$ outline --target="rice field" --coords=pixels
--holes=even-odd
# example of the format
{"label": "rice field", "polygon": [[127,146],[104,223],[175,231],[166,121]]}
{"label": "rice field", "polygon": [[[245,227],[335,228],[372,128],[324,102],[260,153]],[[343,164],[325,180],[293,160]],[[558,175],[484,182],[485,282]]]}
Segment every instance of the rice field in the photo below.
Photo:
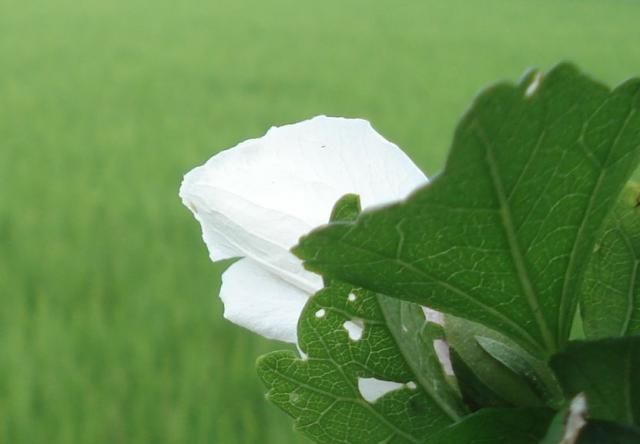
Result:
{"label": "rice field", "polygon": [[400,145],[431,176],[441,168],[456,121],[479,89],[499,79],[515,80],[529,67],[547,68],[562,60],[571,60],[611,86],[640,71],[640,2],[633,0],[489,1],[383,0],[266,1],[170,0],[0,0],[0,443],[155,443],[285,444],[306,442],[292,431],[292,421],[264,400],[264,391],[253,370],[256,356],[284,346],[263,340],[224,321],[217,293],[223,264],[210,263],[196,223],[180,203],[176,193],[183,174],[219,150],[264,133],[271,126],[297,121],[319,114],[368,118],[384,136]]}

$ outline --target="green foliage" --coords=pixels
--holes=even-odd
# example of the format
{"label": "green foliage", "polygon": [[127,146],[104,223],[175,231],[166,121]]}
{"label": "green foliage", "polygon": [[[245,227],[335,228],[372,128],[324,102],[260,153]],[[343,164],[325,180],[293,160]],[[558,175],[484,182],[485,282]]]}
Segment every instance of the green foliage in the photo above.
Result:
{"label": "green foliage", "polygon": [[[269,390],[266,397],[296,419],[296,428],[319,442],[368,443],[372,442],[417,443],[437,430],[459,419],[464,410],[454,391],[447,383],[433,346],[433,340],[443,337],[440,331],[428,327],[420,307],[413,304],[395,300],[333,281],[310,299],[302,312],[298,326],[299,346],[304,355],[301,359],[291,351],[275,352],[261,358],[257,365],[259,375]],[[360,378],[396,382],[402,386],[377,400],[366,399],[359,388]],[[343,223],[354,219],[361,209],[358,196],[346,195],[336,203],[331,218],[333,223]],[[352,336],[347,323],[360,330]]]}
{"label": "green foliage", "polygon": [[576,307],[580,279],[602,222],[635,167],[640,149],[640,80],[632,80],[611,91],[576,71],[571,65],[560,65],[544,75],[531,73],[516,86],[502,83],[480,94],[459,125],[444,172],[429,185],[414,193],[407,201],[364,214],[353,225],[334,224],[306,235],[294,250],[309,269],[385,294],[425,305],[485,325],[513,339],[536,357],[546,358],[563,347],[569,336]]}
{"label": "green foliage", "polygon": [[506,337],[479,324],[449,315],[445,321],[445,326],[447,341],[454,350],[454,370],[459,379],[464,376],[465,382],[460,384],[467,402],[477,406],[509,406],[530,407],[546,405],[555,406],[559,399],[559,389],[552,373],[544,361],[540,361],[529,354]]}
{"label": "green foliage", "polygon": [[[551,422],[545,436],[540,442],[540,444],[633,444],[640,442],[640,428],[619,423],[591,418],[588,411],[568,406],[557,412]],[[575,397],[572,404],[579,398]]]}
{"label": "green foliage", "polygon": [[615,338],[590,341],[573,342],[562,352],[551,359],[551,364],[567,396],[572,398],[579,393],[585,393],[590,415],[596,419],[614,421],[629,425],[640,425],[640,358],[640,336],[633,337]]}
{"label": "green foliage", "polygon": [[425,322],[425,317],[421,309],[414,304],[387,297],[379,297],[378,301],[390,332],[395,339],[397,345],[420,386],[435,399],[439,400],[446,408],[452,417],[459,417],[468,412],[466,407],[461,402],[460,393],[451,387],[451,380],[443,371],[442,364],[435,350],[435,341],[443,341],[445,336],[441,326],[432,322]]}
{"label": "green foliage", "polygon": [[581,294],[581,311],[586,337],[595,338],[640,334],[640,199],[640,185],[633,183],[627,186],[604,224],[588,266]]}
{"label": "green foliage", "polygon": [[545,431],[545,426],[551,417],[553,411],[546,409],[522,408],[516,409],[484,409],[467,416],[461,421],[444,429],[434,436],[426,440],[425,444],[483,444],[487,443],[494,444],[537,444],[544,435]]}
{"label": "green foliage", "polygon": [[634,427],[630,427],[615,423],[606,421],[593,420],[588,422],[582,430],[576,444],[636,444],[640,442],[640,428]]}
{"label": "green foliage", "polygon": [[[298,327],[300,347],[305,356],[301,358],[291,351],[274,352],[263,357],[258,361],[258,373],[269,390],[267,395],[269,399],[296,419],[296,428],[319,442],[369,443],[374,442],[405,443],[417,443],[434,432],[458,419],[455,405],[432,388],[416,385],[424,378],[430,378],[432,374],[417,375],[407,360],[416,358],[405,355],[387,325],[379,300],[385,297],[334,282],[310,299],[302,313]],[[374,402],[366,401],[359,389],[359,378],[373,378],[405,384],[403,388],[393,391]],[[352,322],[362,327],[361,337],[350,339],[345,322]],[[419,310],[415,315],[424,318]],[[433,369],[441,374],[442,368]]]}
{"label": "green foliage", "polygon": [[[550,422],[546,434],[539,444],[557,444],[561,443],[569,431],[568,427],[575,425],[573,424],[569,425],[569,407],[568,405],[556,413]],[[579,421],[584,419],[585,412],[579,412]],[[585,424],[577,423],[578,426]]]}
{"label": "green foliage", "polygon": [[[445,171],[403,202],[358,215],[358,198],[348,195],[337,203],[331,223],[303,237],[295,250],[308,268],[324,275],[326,288],[310,298],[299,323],[300,346],[309,356],[299,360],[294,353],[273,354],[260,361],[259,370],[273,401],[296,419],[296,425],[319,442],[511,442],[556,444],[594,441],[604,433],[624,442],[634,436],[640,405],[640,393],[633,375],[640,374],[640,336],[590,342],[568,343],[581,288],[590,293],[584,299],[585,323],[590,329],[595,306],[607,297],[602,280],[629,277],[624,283],[634,289],[636,259],[627,241],[625,261],[617,259],[621,254],[601,254],[594,264],[589,255],[606,243],[614,228],[618,238],[637,235],[619,232],[620,216],[631,221],[623,227],[632,232],[636,226],[628,195],[611,211],[640,158],[640,80],[629,80],[611,92],[565,63],[544,74],[531,72],[516,86],[500,84],[481,94],[459,124]],[[456,392],[449,389],[437,361],[433,340],[441,336],[425,335],[424,318],[412,301],[447,313],[444,332],[449,343],[460,394],[470,414],[459,403]],[[406,387],[370,404],[356,390],[360,377],[372,377],[409,384],[418,381],[432,413],[431,420],[412,410]],[[340,325],[353,319],[363,320],[365,338],[350,341]],[[372,340],[373,324],[384,331],[383,337],[395,340],[392,347],[380,339]],[[389,361],[406,365],[404,376],[390,372]],[[367,307],[350,307],[350,292],[367,303]],[[633,317],[633,304],[627,303],[624,334]],[[553,413],[575,397],[577,404],[569,409]],[[376,351],[393,352],[396,357],[376,356]],[[392,407],[385,401],[406,394]],[[582,431],[587,405],[591,419]],[[394,413],[409,421],[400,426]],[[365,414],[367,407],[382,416]],[[336,311],[330,322],[323,318]]]}

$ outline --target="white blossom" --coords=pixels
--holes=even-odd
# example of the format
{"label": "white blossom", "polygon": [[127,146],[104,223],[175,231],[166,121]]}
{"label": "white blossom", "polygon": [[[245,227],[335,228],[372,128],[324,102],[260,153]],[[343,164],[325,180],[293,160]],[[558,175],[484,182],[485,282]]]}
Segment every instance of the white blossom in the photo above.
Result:
{"label": "white blossom", "polygon": [[180,190],[180,197],[201,224],[204,240],[214,261],[229,258],[241,258],[224,272],[220,294],[225,306],[225,317],[235,323],[266,337],[293,343],[297,342],[296,327],[300,313],[308,297],[322,287],[321,277],[303,269],[301,261],[290,252],[302,235],[328,222],[333,206],[338,199],[349,193],[359,194],[364,209],[403,199],[414,190],[427,182],[427,178],[399,148],[379,135],[366,120],[319,116],[299,123],[271,128],[262,138],[245,141],[212,157],[209,161],[186,174]]}

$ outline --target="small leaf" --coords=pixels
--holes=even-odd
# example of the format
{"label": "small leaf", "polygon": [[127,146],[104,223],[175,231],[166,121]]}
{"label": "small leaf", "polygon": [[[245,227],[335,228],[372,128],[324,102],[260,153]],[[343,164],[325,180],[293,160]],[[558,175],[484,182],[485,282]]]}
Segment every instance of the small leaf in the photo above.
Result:
{"label": "small leaf", "polygon": [[551,364],[568,398],[572,398],[582,391],[586,395],[590,416],[596,419],[614,421],[629,425],[638,425],[640,417],[640,336],[590,341],[579,341],[571,343],[566,350],[551,359]]}
{"label": "small leaf", "polygon": [[527,355],[523,350],[503,336],[479,324],[449,315],[445,319],[445,333],[450,346],[455,350],[454,369],[459,379],[459,384],[466,401],[477,407],[507,406],[532,407],[544,405],[545,397],[559,390],[550,370],[545,364]]}
{"label": "small leaf", "polygon": [[484,409],[465,417],[462,421],[448,427],[426,441],[427,444],[537,444],[544,435],[549,421],[553,415],[553,411],[546,409],[525,408],[523,409]]}
{"label": "small leaf", "polygon": [[[473,411],[485,408],[513,407],[514,403],[507,401],[499,395],[487,384],[478,377],[471,368],[460,355],[454,347],[450,351],[450,355],[455,375],[458,382],[458,386],[465,404]],[[510,383],[508,382],[502,386],[507,387],[507,394],[509,390]],[[525,392],[525,396],[530,396],[530,392]],[[534,403],[539,402],[534,397]],[[488,359],[492,362],[490,356]],[[513,392],[517,392],[518,388]]]}
{"label": "small leaf", "polygon": [[577,304],[578,289],[599,229],[638,162],[640,147],[640,80],[631,80],[612,91],[584,76],[570,65],[562,64],[543,76],[527,76],[519,85],[499,84],[482,93],[459,124],[444,172],[403,202],[363,214],[353,223],[330,224],[302,238],[294,252],[305,261],[306,268],[387,295],[413,302],[483,324],[509,337],[538,358],[545,359],[562,348],[568,339]]}
{"label": "small leaf", "polygon": [[627,186],[603,226],[602,233],[597,242],[586,272],[581,298],[581,310],[585,333],[588,338],[599,338],[640,334],[640,184],[632,183]]}
{"label": "small leaf", "polygon": [[347,194],[340,198],[334,205],[330,219],[331,222],[350,222],[355,220],[361,211],[361,204],[359,196],[354,194]]}
{"label": "small leaf", "polygon": [[[296,419],[296,427],[320,443],[348,442],[353,443],[387,442],[392,443],[419,443],[436,431],[460,419],[460,403],[450,396],[450,390],[428,384],[420,385],[431,377],[443,382],[442,369],[433,367],[431,359],[409,363],[416,357],[406,355],[407,349],[399,346],[398,340],[389,329],[379,301],[384,298],[334,281],[330,286],[315,294],[305,306],[298,327],[299,345],[307,358],[299,358],[292,352],[275,352],[262,357],[258,362],[258,374],[269,389],[267,398]],[[365,399],[360,382],[372,379],[396,383],[397,388],[374,401]],[[418,322],[414,320],[408,321],[406,312],[402,324],[409,328]],[[420,375],[415,374],[416,369],[427,372]],[[352,336],[352,327],[358,334]]]}
{"label": "small leaf", "polygon": [[378,302],[390,332],[393,336],[398,347],[420,386],[435,398],[445,402],[455,416],[460,416],[468,412],[461,402],[460,394],[452,387],[447,379],[435,350],[436,346],[435,342],[444,339],[444,332],[439,325],[429,322],[425,322],[425,317],[420,307],[414,304],[387,297],[379,297]]}
{"label": "small leaf", "polygon": [[507,338],[491,331],[487,331],[491,336],[476,335],[476,340],[480,346],[491,356],[513,372],[518,375],[524,378],[537,395],[544,399],[550,407],[556,407],[564,401],[562,397],[558,383],[551,370],[545,362],[536,359]]}

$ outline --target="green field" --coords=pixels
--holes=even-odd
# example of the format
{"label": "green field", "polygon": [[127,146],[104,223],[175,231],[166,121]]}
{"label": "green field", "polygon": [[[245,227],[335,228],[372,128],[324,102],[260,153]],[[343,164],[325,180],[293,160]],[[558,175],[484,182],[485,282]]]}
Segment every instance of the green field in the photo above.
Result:
{"label": "green field", "polygon": [[217,293],[222,265],[210,263],[197,224],[176,196],[182,175],[220,149],[263,134],[268,126],[301,120],[317,114],[365,117],[383,134],[403,147],[429,175],[439,171],[456,121],[479,88],[499,79],[516,80],[530,65],[545,68],[568,58],[611,86],[640,71],[640,2],[634,0],[490,1],[450,0],[203,1],[134,0],[38,1],[0,0],[0,443],[303,443],[289,419],[265,401],[253,367],[256,356],[278,347],[224,321]]}

